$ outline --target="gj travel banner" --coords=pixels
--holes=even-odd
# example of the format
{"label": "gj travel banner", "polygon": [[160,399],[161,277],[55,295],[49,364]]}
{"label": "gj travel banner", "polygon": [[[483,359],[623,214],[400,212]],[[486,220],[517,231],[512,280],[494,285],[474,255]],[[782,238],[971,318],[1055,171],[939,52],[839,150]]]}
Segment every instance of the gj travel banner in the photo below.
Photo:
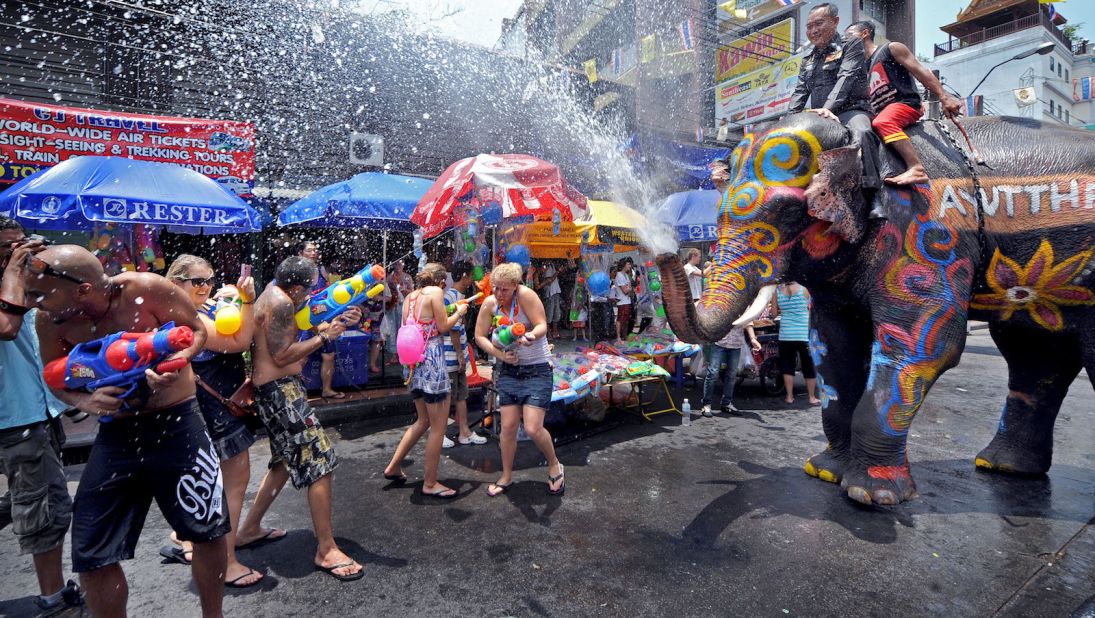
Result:
{"label": "gj travel banner", "polygon": [[254,124],[246,122],[171,117],[102,111],[0,99],[0,183],[13,183],[38,171],[79,155],[119,156],[133,159],[174,163],[193,169],[222,183],[239,194],[249,194],[249,184],[254,176]]}
{"label": "gj travel banner", "polygon": [[794,19],[787,19],[735,40],[727,45],[718,47],[716,51],[715,73],[716,83],[772,65],[772,61],[788,58],[791,54],[794,31]]}

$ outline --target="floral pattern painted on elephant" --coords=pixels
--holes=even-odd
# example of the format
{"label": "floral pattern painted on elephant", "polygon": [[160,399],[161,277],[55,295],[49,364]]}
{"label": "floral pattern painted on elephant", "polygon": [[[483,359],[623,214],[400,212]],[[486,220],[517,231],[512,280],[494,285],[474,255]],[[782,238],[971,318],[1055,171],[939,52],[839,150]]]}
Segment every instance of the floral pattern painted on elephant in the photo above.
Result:
{"label": "floral pattern painted on elephant", "polygon": [[[714,251],[710,287],[717,289],[745,291],[749,275],[755,274],[761,282],[771,280],[775,275],[774,254],[780,245],[781,237],[779,230],[769,223],[756,220],[759,209],[768,200],[787,193],[801,197],[803,189],[817,171],[817,155],[823,150],[816,137],[807,131],[792,129],[780,129],[759,137],[753,134],[746,135],[731,155],[730,188],[724,195],[718,210],[719,235],[723,240]],[[701,300],[703,307],[711,308],[728,305],[727,295],[709,294]]]}
{"label": "floral pattern painted on elephant", "polygon": [[1010,320],[1016,312],[1025,310],[1033,321],[1042,327],[1052,331],[1059,331],[1065,326],[1060,306],[1095,305],[1095,292],[1083,286],[1075,285],[1076,279],[1086,267],[1090,268],[1094,250],[1083,251],[1055,265],[1054,249],[1048,240],[1042,239],[1038,249],[1025,266],[1003,255],[998,247],[994,252],[985,276],[991,292],[979,293],[974,296],[970,305],[974,309],[1001,311],[1001,320]]}
{"label": "floral pattern painted on elephant", "polygon": [[[880,405],[878,412],[881,430],[891,436],[904,436],[929,387],[944,369],[953,346],[945,329],[959,323],[965,310],[966,294],[972,279],[972,266],[969,258],[958,258],[955,249],[959,238],[955,229],[944,221],[932,219],[929,212],[914,214],[904,231],[891,223],[887,224],[878,239],[877,247],[882,255],[897,255],[886,270],[883,291],[898,306],[918,306],[918,319],[908,327],[895,323],[881,323],[876,328],[876,339],[873,349],[869,388],[873,389],[873,383],[881,368],[890,368],[890,388],[880,392],[888,392],[889,398]],[[898,204],[914,212],[913,194],[909,191],[889,188]],[[914,189],[927,201],[927,186]]]}

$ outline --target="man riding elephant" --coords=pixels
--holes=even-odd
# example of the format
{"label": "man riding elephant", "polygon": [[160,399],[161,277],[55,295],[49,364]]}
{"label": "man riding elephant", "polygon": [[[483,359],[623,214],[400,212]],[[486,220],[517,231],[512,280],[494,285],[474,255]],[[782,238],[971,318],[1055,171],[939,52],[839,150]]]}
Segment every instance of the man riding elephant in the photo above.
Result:
{"label": "man riding elephant", "polygon": [[[838,10],[833,4],[827,2],[816,5],[810,12],[807,23],[807,35],[812,47],[801,64],[798,81],[791,100],[789,113],[808,111],[843,124],[851,131],[856,144],[861,145],[874,138],[871,117],[869,112],[867,68],[864,45],[860,37],[849,35],[842,36],[836,31],[839,21]],[[877,188],[879,184],[873,157],[870,153],[864,153],[865,179],[869,187]]]}
{"label": "man riding elephant", "polygon": [[[735,324],[748,322],[766,305],[777,282],[795,280],[809,289],[813,298],[809,347],[816,366],[828,448],[806,461],[806,473],[842,485],[849,497],[867,504],[893,504],[916,496],[907,456],[909,427],[934,382],[962,356],[968,318],[985,321],[1009,369],[1006,401],[993,441],[975,457],[978,469],[1023,474],[1044,475],[1052,461],[1054,423],[1067,389],[1083,367],[1095,384],[1095,139],[1089,132],[1022,118],[969,118],[966,129],[989,165],[978,174],[945,124],[934,121],[906,129],[932,182],[865,191],[859,148],[848,129],[815,113],[792,114],[745,136],[730,156],[729,186],[718,210],[718,238],[707,288],[698,303],[689,302],[686,276],[675,253],[659,256],[667,317],[677,337],[690,342],[716,342]],[[901,169],[901,159],[886,151],[883,169]]]}

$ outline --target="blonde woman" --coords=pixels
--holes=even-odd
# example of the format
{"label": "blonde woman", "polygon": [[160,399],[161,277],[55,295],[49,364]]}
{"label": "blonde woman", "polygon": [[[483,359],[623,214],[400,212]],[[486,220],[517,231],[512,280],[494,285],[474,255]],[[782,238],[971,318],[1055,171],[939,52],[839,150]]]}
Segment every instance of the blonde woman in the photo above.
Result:
{"label": "blonde woman", "polygon": [[[242,352],[250,348],[255,324],[252,308],[256,297],[254,281],[250,276],[240,278],[235,286],[225,285],[210,299],[214,284],[213,269],[204,258],[184,254],[175,259],[165,276],[188,295],[207,331],[206,347],[191,362],[198,378],[223,397],[229,398],[247,378]],[[242,419],[232,415],[218,398],[199,385],[197,392],[199,406],[214,445],[220,457],[225,492],[232,528],[227,537],[227,566],[225,574],[225,586],[239,588],[256,585],[263,577],[262,573],[240,563],[236,555],[236,548],[281,539],[287,534],[284,530],[259,528],[251,531],[237,529],[250,476],[249,448],[255,441],[255,436]],[[213,321],[203,308],[207,303],[222,298],[241,300],[240,313],[241,326],[235,334],[223,335],[218,332]],[[178,547],[161,550],[162,555],[177,562],[189,564],[192,548],[188,541]]]}
{"label": "blonde woman", "polygon": [[408,295],[403,305],[402,324],[417,326],[426,342],[424,360],[415,367],[410,386],[418,418],[406,431],[383,474],[386,479],[403,483],[407,478],[401,468],[403,460],[428,429],[424,468],[423,495],[447,499],[457,496],[457,491],[439,483],[437,478],[440,455],[447,425],[450,400],[450,381],[445,361],[442,335],[447,335],[455,325],[461,322],[467,309],[467,304],[457,305],[453,316],[446,316],[442,287],[447,273],[440,263],[428,263],[417,275],[417,289]]}
{"label": "blonde woman", "polygon": [[[476,323],[475,341],[483,351],[499,360],[495,373],[501,410],[501,432],[502,476],[486,489],[492,498],[506,492],[512,483],[513,464],[516,452],[518,424],[523,421],[525,431],[548,461],[548,494],[563,495],[565,482],[563,466],[556,456],[551,435],[543,426],[545,413],[550,404],[552,389],[552,372],[549,347],[546,339],[548,328],[543,304],[535,291],[521,284],[521,267],[514,262],[496,266],[491,275],[492,295],[485,298]],[[504,350],[492,344],[491,333],[493,317],[506,316],[510,324],[522,323],[526,330],[514,349]]]}

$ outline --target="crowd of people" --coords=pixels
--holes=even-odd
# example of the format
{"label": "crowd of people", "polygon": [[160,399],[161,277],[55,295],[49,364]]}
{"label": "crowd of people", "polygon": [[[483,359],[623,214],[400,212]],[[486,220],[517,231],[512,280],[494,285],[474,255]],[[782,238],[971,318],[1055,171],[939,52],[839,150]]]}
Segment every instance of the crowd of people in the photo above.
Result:
{"label": "crowd of people", "polygon": [[[0,506],[26,554],[32,555],[41,595],[35,600],[44,611],[87,602],[95,616],[124,616],[128,590],[120,562],[132,558],[148,510],[154,500],[173,531],[162,556],[191,567],[204,616],[219,616],[224,587],[249,587],[262,581],[265,573],[242,562],[236,550],[279,541],[287,531],[264,526],[262,519],[288,481],[306,494],[316,538],[315,568],[343,582],[362,578],[364,567],[337,546],[332,525],[332,474],[340,464],[336,449],[309,403],[302,375],[304,363],[313,353],[321,356],[321,397],[343,398],[333,386],[337,339],[356,327],[370,332],[369,368],[379,373],[384,348],[392,352],[400,337],[420,338],[423,352],[406,376],[417,414],[381,474],[392,483],[407,482],[404,459],[425,435],[423,495],[451,500],[459,492],[437,481],[442,448],[488,442],[469,426],[467,372],[471,347],[494,360],[500,419],[501,474],[485,489],[491,498],[505,493],[515,480],[513,467],[520,427],[545,458],[548,494],[563,495],[567,477],[543,421],[552,396],[551,344],[569,327],[573,340],[605,341],[660,327],[659,297],[648,289],[632,256],[605,265],[610,285],[595,292],[580,282],[584,266],[572,260],[536,260],[526,269],[510,262],[490,272],[491,291],[471,315],[463,300],[473,293],[473,267],[446,250],[412,277],[400,259],[388,271],[384,293],[303,333],[294,319],[297,308],[346,269],[320,265],[318,244],[305,242],[277,266],[274,279],[260,293],[248,273],[215,291],[214,266],[200,256],[178,255],[164,275],[129,272],[110,277],[92,253],[75,245],[51,246],[10,219],[0,219],[0,366],[0,392],[9,404],[0,418],[0,472],[8,478],[9,494]],[[875,45],[873,24],[857,21],[840,37],[836,7],[824,2],[810,10],[807,32],[814,49],[806,58],[791,108],[846,122],[859,142],[873,129],[906,160],[907,171],[886,181],[902,184],[924,181],[924,173],[903,128],[920,117],[912,78],[939,95],[948,116],[957,112],[957,104],[900,44]],[[48,389],[41,377],[45,364],[65,356],[77,345],[117,331],[148,332],[170,323],[191,328],[194,342],[176,356],[189,362],[176,372],[147,371],[135,395],[115,386],[89,391]],[[818,405],[816,374],[808,348],[809,293],[795,282],[782,282],[767,315],[779,318],[779,363],[786,403],[793,403],[794,373],[802,371],[810,405]],[[739,365],[762,347],[750,323],[705,346],[697,377],[703,378],[702,415],[739,412],[733,400]],[[68,407],[103,419],[74,499],[69,497],[59,451],[65,438],[58,416]],[[270,438],[271,464],[245,517],[243,508],[250,475],[250,450],[260,429]],[[693,302],[700,302],[710,270],[698,248],[687,249],[684,268]],[[231,336],[220,333],[205,308],[221,299],[239,303],[241,328]],[[512,345],[502,345],[491,335],[498,320],[525,327]],[[63,577],[62,550],[70,532],[73,570],[80,574],[80,585]],[[236,396],[253,388],[255,416],[238,416]],[[731,170],[721,161],[712,166],[712,181],[725,191]],[[456,441],[445,435],[451,408],[455,410]],[[866,79],[869,71],[884,77],[881,89]]]}

